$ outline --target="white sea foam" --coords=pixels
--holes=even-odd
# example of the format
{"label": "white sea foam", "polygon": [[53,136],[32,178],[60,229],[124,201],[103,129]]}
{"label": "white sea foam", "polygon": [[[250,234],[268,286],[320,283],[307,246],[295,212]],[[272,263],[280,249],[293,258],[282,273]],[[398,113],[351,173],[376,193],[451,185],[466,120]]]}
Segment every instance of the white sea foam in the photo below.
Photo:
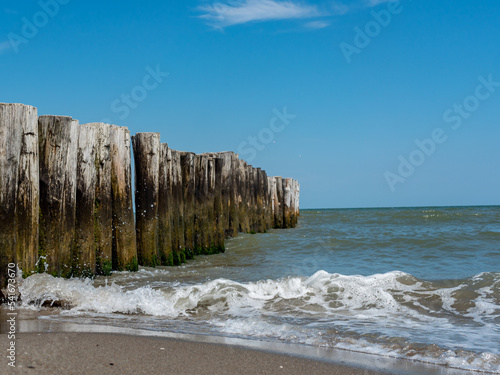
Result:
{"label": "white sea foam", "polygon": [[[274,339],[311,345],[342,348],[378,354],[405,357],[461,368],[489,371],[500,373],[500,357],[498,321],[499,312],[498,297],[500,274],[481,274],[466,280],[439,284],[419,280],[408,274],[398,271],[368,276],[349,276],[318,271],[310,277],[290,277],[274,280],[242,283],[226,279],[218,279],[192,285],[174,283],[170,280],[142,285],[137,282],[144,276],[158,277],[157,271],[142,271],[130,278],[130,283],[121,285],[111,282],[96,287],[91,280],[55,278],[47,274],[34,275],[23,281],[20,288],[24,306],[41,306],[47,301],[60,301],[67,305],[66,316],[79,315],[86,312],[105,315],[114,314],[135,314],[193,321],[211,326],[216,332],[244,337]],[[470,298],[464,301],[463,294]],[[122,283],[125,278],[118,278]]]}

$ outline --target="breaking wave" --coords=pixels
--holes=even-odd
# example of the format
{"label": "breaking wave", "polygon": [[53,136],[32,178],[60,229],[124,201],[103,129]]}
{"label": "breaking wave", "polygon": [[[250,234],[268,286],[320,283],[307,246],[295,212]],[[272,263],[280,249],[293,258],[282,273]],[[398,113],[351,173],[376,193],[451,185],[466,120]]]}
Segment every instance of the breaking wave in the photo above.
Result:
{"label": "breaking wave", "polygon": [[309,277],[292,277],[243,283],[226,279],[217,279],[192,285],[166,281],[151,284],[137,283],[138,277],[131,278],[134,282],[122,285],[113,282],[98,286],[91,280],[55,278],[47,274],[36,274],[23,281],[20,290],[24,307],[40,309],[56,301],[64,306],[63,315],[68,316],[83,314],[146,315],[168,320],[197,322],[208,326],[214,334],[282,341],[318,346],[338,348],[441,364],[462,369],[500,373],[500,348],[497,343],[500,332],[500,273],[482,273],[468,279],[431,281],[422,280],[404,272],[396,271],[368,276],[346,275],[319,271]]}

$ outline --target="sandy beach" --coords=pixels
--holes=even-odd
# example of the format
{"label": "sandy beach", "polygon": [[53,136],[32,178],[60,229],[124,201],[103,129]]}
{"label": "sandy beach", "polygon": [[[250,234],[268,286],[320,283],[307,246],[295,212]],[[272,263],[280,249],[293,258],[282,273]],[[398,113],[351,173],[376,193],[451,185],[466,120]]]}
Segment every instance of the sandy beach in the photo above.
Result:
{"label": "sandy beach", "polygon": [[[8,371],[1,373],[16,374],[120,374],[286,374],[375,375],[384,373],[360,368],[355,368],[338,364],[227,345],[190,342],[174,339],[151,337],[142,337],[118,334],[82,333],[26,333],[17,335],[16,348],[16,368],[8,368],[4,358],[3,368],[7,367]],[[6,341],[6,335],[3,335],[2,343]]]}
{"label": "sandy beach", "polygon": [[[410,375],[468,375],[472,372],[386,356],[372,355],[350,351],[284,343],[202,335],[194,335],[91,324],[77,324],[45,319],[56,311],[49,309],[38,311],[19,309],[16,313],[15,339],[15,368],[8,365],[8,354],[4,354],[0,362],[0,374],[157,374],[283,374],[378,375],[387,374]],[[0,306],[0,347],[3,353],[9,353],[9,328],[7,310]]]}

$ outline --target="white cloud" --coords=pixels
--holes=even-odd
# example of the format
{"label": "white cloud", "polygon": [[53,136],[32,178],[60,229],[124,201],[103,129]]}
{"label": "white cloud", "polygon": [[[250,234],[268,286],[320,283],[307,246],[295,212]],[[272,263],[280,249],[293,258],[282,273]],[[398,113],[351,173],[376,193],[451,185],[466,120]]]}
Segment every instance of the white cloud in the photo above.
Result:
{"label": "white cloud", "polygon": [[333,13],[337,15],[341,15],[345,14],[350,11],[350,7],[340,2],[334,1],[336,2],[331,3],[330,6],[333,11]]}
{"label": "white cloud", "polygon": [[223,27],[251,22],[258,22],[275,20],[294,19],[316,17],[322,15],[316,6],[312,6],[296,2],[289,0],[285,1],[271,0],[242,0],[240,1],[230,1],[223,2],[219,1],[210,5],[198,7],[200,11],[206,12],[200,17],[206,20],[210,24],[217,27]]}
{"label": "white cloud", "polygon": [[330,22],[322,21],[313,21],[305,24],[305,25],[307,28],[316,29],[321,29],[330,26]]}

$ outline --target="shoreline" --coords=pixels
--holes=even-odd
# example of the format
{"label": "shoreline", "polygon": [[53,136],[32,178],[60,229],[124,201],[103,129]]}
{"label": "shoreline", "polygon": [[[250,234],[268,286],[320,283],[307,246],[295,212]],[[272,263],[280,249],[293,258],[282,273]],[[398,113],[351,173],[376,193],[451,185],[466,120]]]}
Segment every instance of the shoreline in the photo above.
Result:
{"label": "shoreline", "polygon": [[186,341],[178,339],[160,337],[138,336],[115,333],[20,333],[17,339],[18,351],[16,359],[16,368],[8,372],[15,374],[50,374],[54,373],[87,374],[117,373],[144,374],[166,373],[171,374],[196,374],[203,373],[226,374],[303,374],[309,372],[316,374],[327,374],[378,375],[396,373],[375,371],[365,368],[356,368],[351,366],[284,354],[280,354],[237,346],[211,343]]}
{"label": "shoreline", "polygon": [[[147,373],[192,374],[200,373],[235,374],[303,374],[309,372],[317,374],[381,375],[385,374],[418,375],[458,375],[477,374],[477,372],[461,370],[421,362],[331,348],[321,348],[304,345],[216,336],[189,334],[117,327],[105,325],[55,322],[38,318],[51,312],[19,310],[18,328],[16,335],[16,369],[8,367],[5,356],[2,365],[9,368],[8,374],[49,374],[63,371],[70,374],[132,373],[137,374]],[[2,348],[8,349],[6,310],[0,307]]]}

